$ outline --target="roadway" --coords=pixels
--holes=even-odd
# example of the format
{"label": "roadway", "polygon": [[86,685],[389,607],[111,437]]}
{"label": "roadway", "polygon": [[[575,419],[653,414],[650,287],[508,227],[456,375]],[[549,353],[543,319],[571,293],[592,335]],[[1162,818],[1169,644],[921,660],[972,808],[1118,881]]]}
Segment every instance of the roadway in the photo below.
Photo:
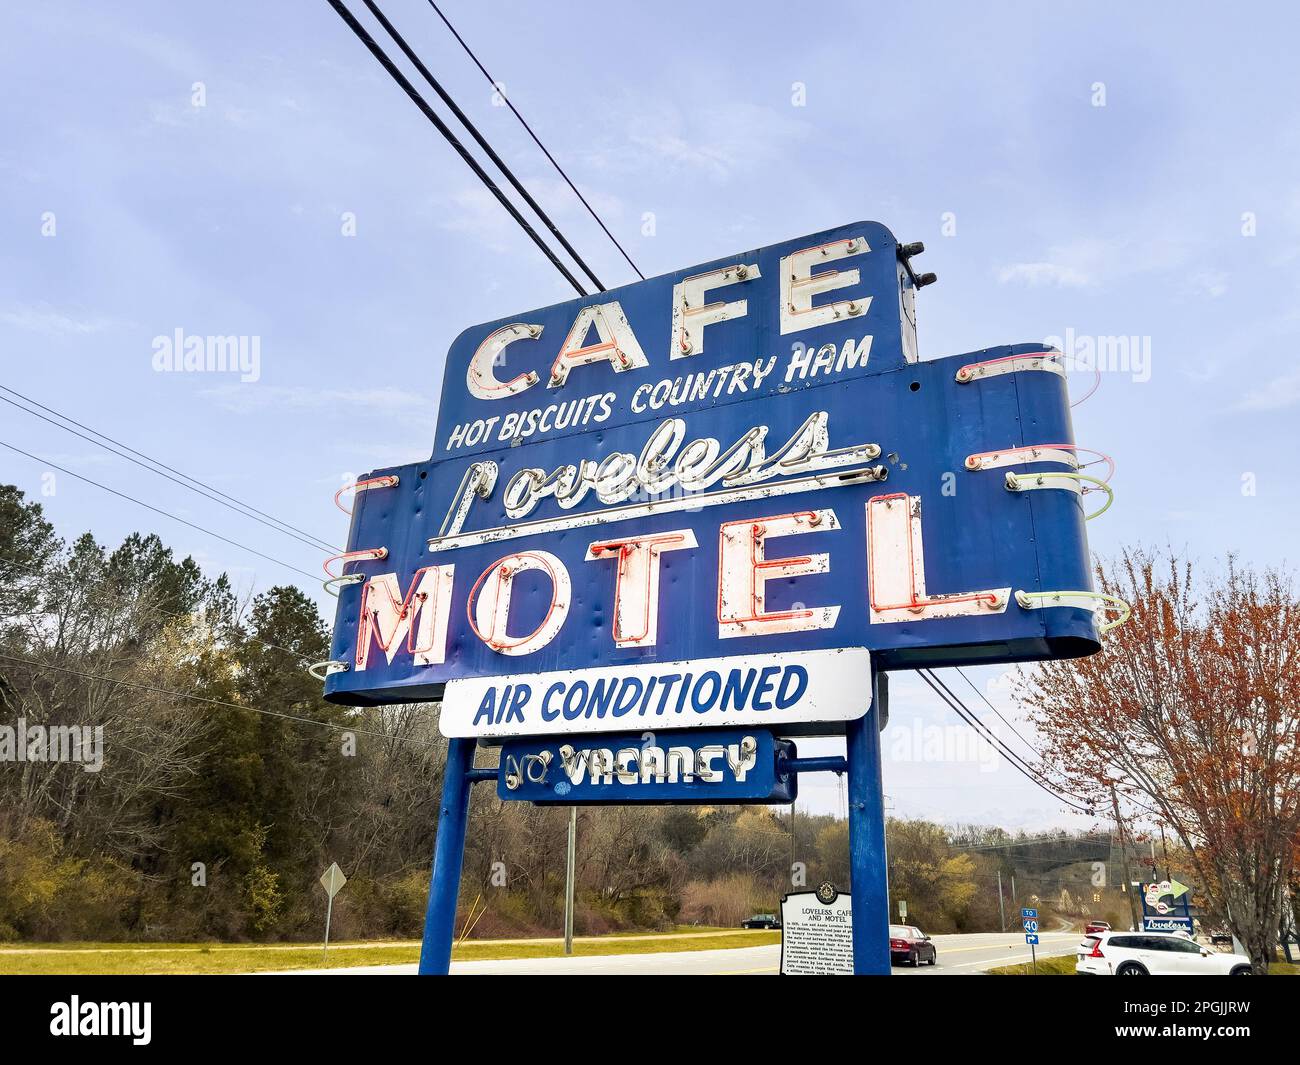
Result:
{"label": "roadway", "polygon": [[[452,975],[776,975],[779,969],[780,947],[776,944],[746,948],[554,958],[452,962]],[[892,969],[895,975],[975,975],[993,967],[1030,961],[1030,952],[1020,932],[934,936],[939,964],[914,968],[898,964]],[[417,971],[414,963],[300,971],[297,975],[413,975]],[[1073,954],[1082,936],[1074,932],[1042,932],[1038,957]]]}

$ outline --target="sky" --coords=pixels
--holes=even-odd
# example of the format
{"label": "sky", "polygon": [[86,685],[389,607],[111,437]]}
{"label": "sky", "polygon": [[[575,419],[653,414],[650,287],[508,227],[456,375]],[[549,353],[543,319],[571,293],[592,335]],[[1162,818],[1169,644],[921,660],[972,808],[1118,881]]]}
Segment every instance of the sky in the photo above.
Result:
{"label": "sky", "polygon": [[[1229,555],[1276,566],[1294,563],[1300,433],[1300,69],[1293,60],[1299,16],[1289,4],[745,4],[446,3],[442,8],[647,276],[867,217],[926,244],[918,266],[940,277],[917,297],[923,359],[1006,342],[1103,342],[1114,354],[1093,393],[1073,410],[1077,441],[1115,457],[1115,504],[1088,534],[1095,556],[1108,557],[1130,543],[1186,550],[1209,567]],[[428,457],[449,342],[467,326],[570,297],[561,279],[323,1],[5,5],[0,30],[0,382],[331,542],[342,542],[347,520],[330,502],[354,475]],[[152,531],[245,590],[295,582],[332,609],[303,571],[316,572],[321,556],[8,406],[0,410],[0,474],[44,505],[62,536],[88,531],[111,546],[136,529]],[[971,741],[966,729],[918,680],[896,675],[884,748],[887,805],[896,814],[953,823],[1091,827]],[[610,287],[636,278],[423,0],[385,0],[384,10]],[[257,378],[155,369],[155,338],[183,334],[257,337]],[[278,559],[289,569],[106,493],[52,467],[64,466]],[[1031,741],[1004,669],[968,670],[971,679]],[[804,778],[800,806],[828,813],[841,807],[834,777]],[[948,680],[1020,752],[1019,740],[951,673]],[[1072,396],[1097,384],[1093,373],[1072,374]]]}

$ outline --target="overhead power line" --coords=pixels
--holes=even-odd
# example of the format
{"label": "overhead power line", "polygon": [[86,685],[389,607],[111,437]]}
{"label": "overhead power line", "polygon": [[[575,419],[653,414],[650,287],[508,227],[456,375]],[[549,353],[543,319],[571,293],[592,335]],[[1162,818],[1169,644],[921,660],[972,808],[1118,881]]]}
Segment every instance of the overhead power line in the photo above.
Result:
{"label": "overhead power line", "polygon": [[404,742],[416,742],[426,746],[434,746],[432,741],[412,740],[402,737],[392,736],[353,726],[333,723],[296,715],[200,696],[165,688],[51,664],[23,657],[0,653],[0,660],[22,663],[40,670],[52,670],[88,679],[110,683],[163,695],[221,707],[246,711],[257,714],[331,729],[337,731],[371,736],[385,741],[400,740]]}
{"label": "overhead power line", "polygon": [[1110,835],[1103,836],[1099,834],[1090,835],[1086,834],[1079,836],[1066,835],[1034,837],[997,843],[990,843],[967,846],[954,846],[954,849],[965,851],[988,851],[1005,849],[1011,847],[1060,844],[1061,843],[1099,843],[1111,841]]}
{"label": "overhead power line", "polygon": [[995,747],[1016,764],[1032,775],[1032,779],[1050,792],[1063,799],[1068,796],[1087,801],[1084,797],[1057,787],[1050,782],[1043,771],[1020,756],[991,731],[977,715],[967,707],[935,672],[931,669],[918,671],[930,687],[943,697],[955,711],[987,738]]}
{"label": "overhead power line", "polygon": [[944,685],[932,670],[923,669],[917,671],[922,680],[955,712],[989,741],[1009,762],[1019,772],[1041,789],[1067,805],[1083,813],[1092,814],[1093,810],[1072,801],[1052,786],[1043,775],[1008,747]]}
{"label": "overhead power line", "polygon": [[640,279],[645,280],[645,276],[607,226],[520,113],[500,84],[496,81],[439,7],[433,0],[428,0],[429,4],[506,105],[527,132],[533,141],[570,188]]}
{"label": "overhead power line", "polygon": [[408,96],[548,259],[581,296],[589,295],[583,287],[517,208],[505,195],[491,177],[399,69],[394,62],[340,0],[326,0],[353,33],[368,49],[389,75]]}
{"label": "overhead power line", "polygon": [[975,693],[994,713],[1034,754],[1041,759],[1041,752],[1027,739],[1018,730],[1012,722],[1008,720],[974,683],[960,667],[955,667],[957,672]]}
{"label": "overhead power line", "polygon": [[[1099,861],[1098,854],[1088,854],[1086,855],[1074,855],[1058,857],[1038,857],[1022,855],[1014,856],[1005,856],[1010,863],[1017,865],[1041,864],[1053,869],[1085,862]],[[960,853],[972,853],[967,850]]]}
{"label": "overhead power line", "polygon": [[599,291],[606,291],[604,285],[549,217],[441,84],[437,81],[427,67],[373,0],[362,1],[410,61],[505,177]]}
{"label": "overhead power line", "polygon": [[92,485],[113,495],[142,507],[152,512],[172,519],[194,530],[213,537],[223,542],[293,571],[313,581],[319,580],[316,576],[289,563],[244,544],[129,495],[8,443],[0,439],[0,446],[81,481]]}
{"label": "overhead power line", "polygon": [[[202,481],[165,464],[33,399],[1,384],[0,389],[54,416],[49,417],[3,396],[0,400],[79,438],[85,440],[176,484],[278,532],[290,536],[314,550],[331,553],[340,549],[229,495]],[[90,435],[76,431],[70,425],[85,429]],[[61,424],[56,418],[71,424]]]}

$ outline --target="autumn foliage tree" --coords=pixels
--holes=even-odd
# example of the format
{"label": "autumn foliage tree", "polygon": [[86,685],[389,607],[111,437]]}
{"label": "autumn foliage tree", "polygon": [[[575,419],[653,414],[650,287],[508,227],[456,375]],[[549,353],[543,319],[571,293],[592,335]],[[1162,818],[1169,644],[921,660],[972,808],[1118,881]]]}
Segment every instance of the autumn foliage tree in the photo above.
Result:
{"label": "autumn foliage tree", "polygon": [[1249,569],[1230,559],[1220,570],[1209,571],[1171,553],[1133,549],[1097,571],[1102,589],[1131,603],[1131,621],[1103,639],[1103,650],[1087,658],[1051,663],[1023,672],[1021,697],[1047,743],[1047,760],[1056,779],[1070,790],[1093,799],[1099,809],[1110,809],[1113,791],[1130,812],[1149,825],[1161,824],[1179,838],[1212,905],[1247,949],[1256,972],[1264,973],[1273,958],[1300,836],[1300,604],[1288,574],[1272,569]]}

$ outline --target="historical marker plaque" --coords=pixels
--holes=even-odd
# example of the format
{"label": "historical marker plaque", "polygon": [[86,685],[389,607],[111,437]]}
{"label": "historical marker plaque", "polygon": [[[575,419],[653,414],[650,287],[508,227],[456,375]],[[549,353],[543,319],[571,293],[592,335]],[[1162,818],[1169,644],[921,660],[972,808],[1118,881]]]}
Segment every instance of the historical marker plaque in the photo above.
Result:
{"label": "historical marker plaque", "polygon": [[823,884],[815,891],[791,894],[783,897],[781,906],[782,930],[781,975],[853,975],[852,918],[850,895],[839,893],[831,884]]}

